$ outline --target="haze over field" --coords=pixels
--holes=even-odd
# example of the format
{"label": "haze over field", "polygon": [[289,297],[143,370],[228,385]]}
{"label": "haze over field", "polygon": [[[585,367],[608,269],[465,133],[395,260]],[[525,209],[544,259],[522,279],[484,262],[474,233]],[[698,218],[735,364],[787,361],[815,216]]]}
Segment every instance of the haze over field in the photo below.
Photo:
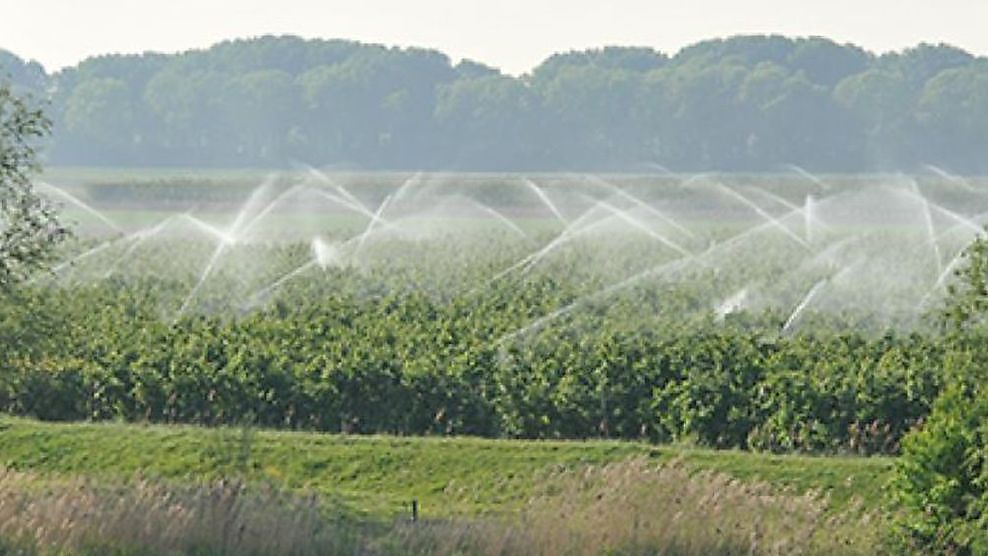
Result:
{"label": "haze over field", "polygon": [[56,132],[46,160],[54,165],[238,167],[291,168],[301,163],[368,170],[649,171],[778,171],[791,164],[822,172],[919,171],[931,164],[953,173],[976,174],[988,172],[988,39],[979,26],[988,19],[988,4],[973,1],[792,3],[775,0],[740,3],[706,0],[680,5],[632,0],[612,2],[413,2],[260,2],[164,2],[13,0],[5,4],[19,17],[0,19],[0,71],[37,96],[50,98]]}
{"label": "haze over field", "polygon": [[180,54],[106,55],[48,75],[41,66],[0,51],[0,64],[20,89],[50,99],[55,136],[47,157],[51,164],[93,166],[254,166],[285,168],[302,163],[369,170],[392,169],[547,171],[777,171],[792,164],[814,171],[919,171],[932,164],[954,173],[984,173],[988,167],[988,60],[951,46],[922,44],[896,53],[877,55],[861,48],[824,39],[757,35],[702,41],[671,54],[644,47],[615,47],[553,54],[523,77],[511,77],[492,67],[468,60],[455,63],[443,52],[414,48],[401,49],[342,40],[304,39],[287,36],[230,41]]}

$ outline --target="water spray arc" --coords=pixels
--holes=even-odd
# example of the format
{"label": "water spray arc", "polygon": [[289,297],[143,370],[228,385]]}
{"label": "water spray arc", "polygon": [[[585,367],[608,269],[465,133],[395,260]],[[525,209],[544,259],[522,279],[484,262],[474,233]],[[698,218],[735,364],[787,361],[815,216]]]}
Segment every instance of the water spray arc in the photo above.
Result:
{"label": "water spray arc", "polygon": [[[286,283],[351,280],[372,296],[399,288],[388,276],[401,276],[443,302],[467,294],[478,300],[555,282],[560,271],[580,277],[565,305],[532,313],[525,324],[490,341],[509,342],[571,316],[575,324],[605,309],[591,303],[613,295],[642,296],[640,305],[664,312],[661,296],[697,281],[705,295],[694,303],[714,323],[734,313],[781,309],[788,315],[778,332],[791,335],[809,315],[845,310],[872,311],[881,322],[911,323],[938,298],[962,263],[965,243],[985,235],[981,223],[988,220],[988,200],[963,188],[936,189],[936,182],[884,176],[865,186],[848,187],[835,179],[830,188],[787,194],[775,184],[700,174],[683,178],[679,187],[669,178],[649,184],[647,177],[573,175],[567,187],[554,175],[551,192],[537,181],[515,175],[470,176],[463,184],[453,175],[433,176],[420,173],[393,177],[388,187],[375,186],[374,205],[361,200],[344,177],[307,169],[301,176],[269,176],[224,218],[214,213],[175,212],[138,229],[86,243],[55,265],[51,274],[31,278],[47,287],[108,278],[127,280],[176,267],[187,284],[166,302],[174,319],[198,311],[216,311],[230,305],[243,311],[251,311],[286,290]],[[175,253],[175,265],[159,254],[187,240],[197,242],[189,254]],[[89,206],[93,219],[113,230],[101,206]],[[284,226],[309,226],[302,233],[284,234]],[[157,259],[145,269],[135,267],[143,256]],[[462,258],[457,250],[469,243],[475,252]],[[307,242],[308,252],[281,246]],[[487,193],[488,181],[507,193]],[[431,279],[449,265],[449,278]],[[253,253],[279,254],[269,261]],[[592,305],[593,312],[576,313]]]}
{"label": "water spray arc", "polygon": [[81,209],[85,212],[96,218],[117,234],[123,234],[124,230],[118,225],[101,212],[79,198],[62,189],[46,182],[37,182],[36,187],[41,191],[51,193],[67,201],[71,204]]}
{"label": "water spray arc", "polygon": [[537,185],[534,181],[528,178],[522,178],[522,182],[529,190],[533,192],[541,203],[546,206],[556,219],[557,219],[564,225],[568,224],[565,218],[543,189]]}

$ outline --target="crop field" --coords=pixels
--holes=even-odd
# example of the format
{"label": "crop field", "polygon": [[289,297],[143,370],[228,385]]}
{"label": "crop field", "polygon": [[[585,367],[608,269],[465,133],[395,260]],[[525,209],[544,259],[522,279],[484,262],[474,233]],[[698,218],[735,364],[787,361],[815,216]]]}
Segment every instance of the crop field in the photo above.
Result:
{"label": "crop field", "polygon": [[79,239],[49,276],[37,278],[57,285],[91,283],[109,277],[125,280],[150,278],[182,284],[160,308],[176,317],[188,312],[241,312],[295,296],[319,298],[320,291],[422,292],[440,299],[474,300],[525,289],[527,282],[558,281],[570,301],[520,325],[499,340],[534,338],[543,327],[566,325],[597,308],[653,298],[630,320],[649,321],[671,310],[683,317],[672,296],[660,300],[662,291],[688,292],[691,316],[777,313],[782,333],[792,333],[815,315],[843,315],[869,328],[913,329],[941,296],[964,247],[979,234],[988,215],[988,187],[945,174],[928,176],[883,175],[822,179],[805,173],[774,176],[677,176],[325,174],[314,170],[263,176],[249,172],[147,175],[125,172],[53,171],[43,187],[79,229]]}
{"label": "crop field", "polygon": [[[194,528],[209,500],[230,500],[215,519],[285,520],[313,542],[295,552],[430,553],[522,553],[738,553],[875,553],[895,512],[885,493],[905,436],[927,418],[948,378],[942,369],[980,354],[978,334],[947,340],[942,318],[968,249],[988,221],[988,181],[956,177],[933,168],[921,175],[814,176],[797,168],[780,175],[381,174],[329,172],[308,168],[286,173],[52,169],[37,184],[75,231],[52,265],[0,300],[0,334],[8,340],[0,386],[0,450],[8,475],[0,484],[17,504],[115,520],[114,495],[157,512],[163,499],[191,517],[181,539],[201,538],[201,546],[242,546]],[[96,524],[72,516],[73,527],[53,529],[52,545],[84,549]],[[181,542],[163,534],[120,542],[171,550]],[[15,538],[39,521],[12,519],[0,538]],[[431,528],[406,529],[411,498]],[[84,492],[91,509],[75,510],[75,498],[62,492]],[[322,544],[322,527],[343,545]],[[677,514],[662,509],[689,500]]]}
{"label": "crop field", "polygon": [[[560,438],[607,437],[687,441],[718,447],[894,454],[903,433],[926,413],[940,383],[936,312],[967,247],[988,217],[988,185],[944,174],[820,177],[798,172],[778,176],[648,175],[328,174],[309,169],[260,177],[246,173],[131,176],[53,173],[39,188],[59,203],[78,231],[50,271],[34,277],[3,321],[24,350],[7,355],[27,375],[8,386],[10,411],[47,418],[108,418],[213,424],[255,420],[260,425],[348,432]],[[65,407],[22,395],[21,380],[59,391]]]}

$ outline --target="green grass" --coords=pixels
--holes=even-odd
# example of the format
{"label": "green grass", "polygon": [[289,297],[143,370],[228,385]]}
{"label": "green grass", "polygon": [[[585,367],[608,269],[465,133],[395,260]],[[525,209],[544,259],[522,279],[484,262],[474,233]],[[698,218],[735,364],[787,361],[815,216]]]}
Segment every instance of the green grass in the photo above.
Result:
{"label": "green grass", "polygon": [[640,456],[664,462],[678,457],[692,469],[720,471],[743,480],[760,480],[800,493],[813,490],[830,493],[838,512],[851,497],[860,497],[866,508],[878,509],[893,460],[886,458],[775,456],[729,451],[716,451],[611,441],[527,441],[466,438],[416,438],[330,435],[310,433],[113,424],[55,424],[2,416],[0,420],[0,465],[53,478],[84,476],[99,480],[118,481],[142,474],[180,481],[210,478],[244,472],[251,480],[268,480],[293,489],[310,489],[339,500],[354,511],[384,518],[403,513],[409,500],[418,499],[424,516],[443,517],[508,512],[520,508],[542,484],[542,479],[555,470],[589,464],[599,464]]}
{"label": "green grass", "polygon": [[[678,455],[692,467],[725,473],[742,480],[759,480],[802,494],[811,491],[817,491],[830,497],[836,511],[846,507],[852,500],[859,499],[868,509],[877,509],[882,505],[885,487],[893,469],[894,458],[884,457],[775,455],[735,451],[690,450],[678,450]],[[663,453],[677,452],[675,449],[663,449]]]}

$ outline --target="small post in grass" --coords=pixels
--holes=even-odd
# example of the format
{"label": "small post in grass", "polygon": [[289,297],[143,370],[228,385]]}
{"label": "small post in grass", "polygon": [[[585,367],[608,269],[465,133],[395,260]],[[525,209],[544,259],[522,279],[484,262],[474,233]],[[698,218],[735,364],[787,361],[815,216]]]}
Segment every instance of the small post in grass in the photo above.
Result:
{"label": "small post in grass", "polygon": [[412,499],[411,504],[411,518],[412,522],[416,522],[418,519],[418,503],[417,499]]}

